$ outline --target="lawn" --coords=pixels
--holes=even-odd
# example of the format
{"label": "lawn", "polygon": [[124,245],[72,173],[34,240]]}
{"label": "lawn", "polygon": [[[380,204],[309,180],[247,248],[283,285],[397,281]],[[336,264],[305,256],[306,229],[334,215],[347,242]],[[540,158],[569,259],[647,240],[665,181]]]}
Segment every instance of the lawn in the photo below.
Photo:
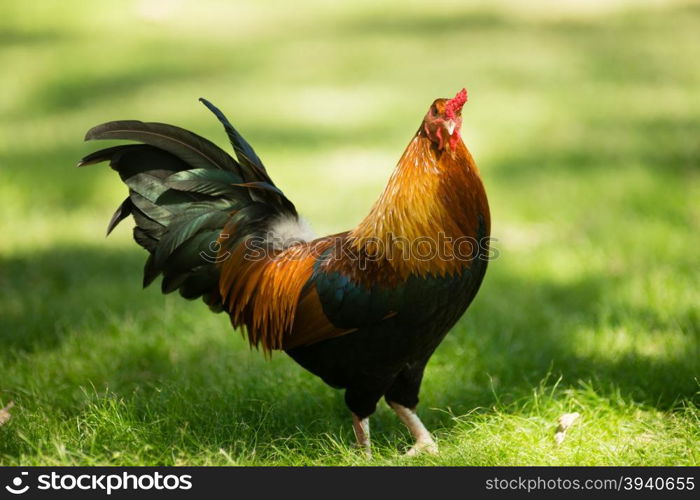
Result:
{"label": "lawn", "polygon": [[[203,304],[160,294],[158,285],[141,291],[141,272],[146,253],[132,242],[129,220],[105,240],[103,230],[126,189],[106,165],[75,169],[76,160],[99,145],[81,142],[87,128],[104,121],[129,118],[173,123],[197,132],[228,148],[223,130],[196,98],[204,95],[224,110],[254,146],[276,182],[320,234],[349,229],[368,211],[432,100],[468,87],[463,136],[480,166],[490,199],[498,258],[492,262],[477,300],[437,351],[427,369],[419,413],[439,439],[440,456],[404,458],[410,435],[384,404],[372,419],[375,465],[698,465],[700,454],[700,7],[680,2],[468,2],[345,2],[343,6],[304,0],[293,2],[167,2],[133,2],[2,2],[0,12],[0,408],[13,401],[12,418],[0,427],[0,465],[335,465],[368,463],[352,446],[354,439],[343,397],[278,352],[268,361],[230,328],[226,315],[212,315]],[[570,411],[582,414],[559,446],[553,440],[557,417]]]}

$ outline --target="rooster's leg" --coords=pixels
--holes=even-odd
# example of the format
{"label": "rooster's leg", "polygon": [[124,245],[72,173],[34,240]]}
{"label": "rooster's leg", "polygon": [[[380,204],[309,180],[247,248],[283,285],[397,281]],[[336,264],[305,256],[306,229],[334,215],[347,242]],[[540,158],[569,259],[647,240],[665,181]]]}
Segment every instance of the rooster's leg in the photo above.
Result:
{"label": "rooster's leg", "polygon": [[400,419],[407,427],[416,440],[414,446],[407,451],[406,456],[413,456],[423,452],[434,455],[438,453],[438,447],[430,433],[423,424],[417,415],[414,409],[411,409],[394,402],[389,403]]}
{"label": "rooster's leg", "polygon": [[357,441],[357,446],[363,450],[368,459],[372,457],[371,448],[369,422],[369,417],[365,417],[364,419],[360,419],[354,412],[352,415],[353,427]]}

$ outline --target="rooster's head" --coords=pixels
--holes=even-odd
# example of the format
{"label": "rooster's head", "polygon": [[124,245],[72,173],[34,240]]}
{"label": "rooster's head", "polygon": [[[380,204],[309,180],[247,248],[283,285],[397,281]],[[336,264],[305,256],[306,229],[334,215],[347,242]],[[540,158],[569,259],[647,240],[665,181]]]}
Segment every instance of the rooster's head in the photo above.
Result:
{"label": "rooster's head", "polygon": [[439,150],[443,150],[449,146],[450,150],[454,151],[461,138],[460,133],[462,122],[462,108],[467,100],[467,93],[466,89],[462,89],[454,98],[450,99],[441,98],[434,101],[426,115],[423,122],[423,129],[425,133],[436,145]]}

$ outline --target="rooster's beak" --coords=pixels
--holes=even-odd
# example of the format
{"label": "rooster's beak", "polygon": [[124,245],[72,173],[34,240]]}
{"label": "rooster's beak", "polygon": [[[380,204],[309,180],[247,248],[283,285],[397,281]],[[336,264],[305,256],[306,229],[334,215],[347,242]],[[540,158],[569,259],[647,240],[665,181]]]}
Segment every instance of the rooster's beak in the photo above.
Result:
{"label": "rooster's beak", "polygon": [[452,136],[457,125],[455,121],[450,119],[450,120],[445,121],[444,124],[445,128],[448,133],[449,136]]}

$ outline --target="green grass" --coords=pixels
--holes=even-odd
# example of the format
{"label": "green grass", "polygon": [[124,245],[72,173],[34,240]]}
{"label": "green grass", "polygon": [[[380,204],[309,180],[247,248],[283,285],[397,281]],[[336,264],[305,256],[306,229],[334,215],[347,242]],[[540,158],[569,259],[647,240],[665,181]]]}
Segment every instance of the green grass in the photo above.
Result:
{"label": "green grass", "polygon": [[[223,109],[254,145],[277,183],[321,233],[348,229],[366,213],[433,98],[452,95],[464,84],[470,90],[463,135],[480,165],[491,203],[499,258],[493,262],[477,300],[436,353],[427,370],[419,412],[440,441],[440,457],[402,458],[410,437],[384,405],[371,420],[376,464],[515,465],[671,465],[700,463],[700,64],[697,49],[700,8],[682,3],[586,2],[568,9],[543,2],[425,3],[348,2],[339,7],[322,2],[268,3],[214,2],[159,9],[160,2],[83,2],[4,2],[0,8],[0,367],[0,408],[13,400],[12,419],[0,427],[0,465],[79,464],[366,464],[356,450],[343,397],[278,353],[268,362],[230,329],[226,316],[210,314],[205,306],[140,288],[144,252],[131,242],[127,223],[105,241],[103,228],[126,190],[106,166],[75,170],[76,160],[97,146],[81,142],[86,129],[104,120],[131,118],[175,123],[226,144],[221,127],[195,99],[204,95]],[[582,414],[560,447],[553,444],[557,416],[574,411]]]}

